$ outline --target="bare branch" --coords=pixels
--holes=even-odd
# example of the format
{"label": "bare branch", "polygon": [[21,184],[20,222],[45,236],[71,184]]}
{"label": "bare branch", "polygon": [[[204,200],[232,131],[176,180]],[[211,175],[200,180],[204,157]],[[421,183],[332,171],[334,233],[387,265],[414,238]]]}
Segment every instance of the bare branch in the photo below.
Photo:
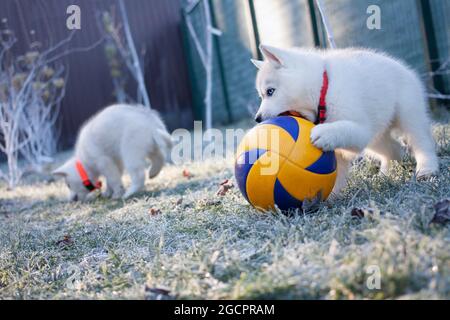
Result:
{"label": "bare branch", "polygon": [[8,173],[1,173],[1,178],[6,179],[10,188],[14,188],[20,181],[24,172],[23,164],[19,164],[19,157],[23,158],[30,166],[33,171],[40,170],[50,160],[52,155],[56,150],[58,136],[55,127],[59,112],[61,102],[65,94],[65,87],[67,80],[67,73],[63,65],[56,63],[63,57],[74,52],[84,52],[92,49],[101,43],[102,39],[87,47],[62,50],[73,38],[75,32],[71,32],[69,36],[42,52],[33,49],[23,56],[15,57],[11,50],[16,40],[12,32],[10,32],[10,38],[0,37],[0,136],[0,150],[7,156]]}
{"label": "bare branch", "polygon": [[138,85],[140,93],[144,101],[144,105],[151,108],[150,99],[148,93],[146,89],[142,70],[139,62],[139,58],[137,54],[134,42],[132,36],[129,24],[125,5],[123,0],[118,0],[120,10],[124,27],[125,36],[130,53],[132,58],[134,74],[136,78]]}
{"label": "bare branch", "polygon": [[48,64],[61,59],[62,57],[78,52],[86,52],[91,50],[95,48],[101,44],[104,40],[104,37],[101,37],[101,38],[92,44],[88,46],[84,47],[79,47],[66,50],[59,54],[49,59],[45,60],[45,63]]}

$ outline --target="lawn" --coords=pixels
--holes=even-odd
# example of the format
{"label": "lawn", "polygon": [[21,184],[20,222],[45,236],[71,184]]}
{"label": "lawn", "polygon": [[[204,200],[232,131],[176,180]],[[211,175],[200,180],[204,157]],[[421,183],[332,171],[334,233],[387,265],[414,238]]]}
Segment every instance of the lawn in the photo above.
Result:
{"label": "lawn", "polygon": [[[450,197],[450,124],[436,123],[433,128],[441,161],[440,175],[426,181],[416,181],[412,173],[415,166],[408,156],[385,177],[377,173],[377,163],[369,159],[359,160],[353,168],[348,186],[340,197],[331,199],[319,206],[288,216],[278,213],[262,213],[252,209],[234,186],[223,197],[216,194],[222,181],[233,178],[232,160],[195,162],[180,166],[168,165],[156,179],[147,181],[146,192],[133,199],[122,201],[99,199],[89,203],[70,203],[65,201],[68,191],[62,181],[47,183],[37,181],[11,191],[0,185],[0,299],[117,299],[261,299],[373,299],[450,298],[450,224],[430,223],[434,215],[436,203]],[[379,270],[379,286],[370,286]]]}

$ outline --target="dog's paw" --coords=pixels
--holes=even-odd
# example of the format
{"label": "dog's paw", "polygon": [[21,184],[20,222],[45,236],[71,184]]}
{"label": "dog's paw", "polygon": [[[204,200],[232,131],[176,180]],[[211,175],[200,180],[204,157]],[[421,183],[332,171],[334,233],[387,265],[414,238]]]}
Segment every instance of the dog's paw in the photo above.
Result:
{"label": "dog's paw", "polygon": [[111,199],[116,200],[121,199],[124,193],[124,189],[123,187],[119,187],[115,189],[112,193]]}
{"label": "dog's paw", "polygon": [[105,198],[111,198],[113,193],[112,189],[108,188],[106,190],[102,192],[102,197]]}
{"label": "dog's paw", "polygon": [[416,174],[417,180],[420,181],[428,181],[437,178],[438,174],[438,168],[432,167],[430,168],[423,168],[417,169]]}
{"label": "dog's paw", "polygon": [[126,191],[122,198],[123,199],[125,200],[130,198],[134,196],[139,192],[140,192],[144,189],[144,185],[131,185]]}
{"label": "dog's paw", "polygon": [[439,170],[439,162],[435,155],[433,154],[431,155],[427,155],[427,157],[421,161],[421,159],[417,160],[416,173],[417,178],[426,178],[431,176],[435,176],[438,174]]}
{"label": "dog's paw", "polygon": [[125,193],[122,197],[123,200],[126,200],[130,198],[134,195],[135,195],[136,191],[132,190],[127,190],[127,192],[125,192]]}
{"label": "dog's paw", "polygon": [[318,125],[312,129],[310,137],[313,144],[313,145],[320,149],[324,151],[331,151],[337,148],[336,141],[337,139],[333,132],[326,127],[326,125]]}

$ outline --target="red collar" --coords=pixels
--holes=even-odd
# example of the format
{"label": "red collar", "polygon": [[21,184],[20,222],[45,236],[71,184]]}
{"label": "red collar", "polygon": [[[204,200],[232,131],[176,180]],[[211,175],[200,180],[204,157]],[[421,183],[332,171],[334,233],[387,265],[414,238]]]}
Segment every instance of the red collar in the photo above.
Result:
{"label": "red collar", "polygon": [[84,186],[85,186],[85,188],[91,192],[97,189],[101,189],[102,186],[101,181],[97,181],[95,184],[95,186],[89,178],[87,173],[85,169],[79,160],[77,160],[76,163],[76,168]]}
{"label": "red collar", "polygon": [[326,69],[323,73],[323,81],[320,94],[320,98],[318,108],[318,115],[315,124],[321,124],[325,122],[326,120],[326,97],[328,89],[329,83],[328,75]]}

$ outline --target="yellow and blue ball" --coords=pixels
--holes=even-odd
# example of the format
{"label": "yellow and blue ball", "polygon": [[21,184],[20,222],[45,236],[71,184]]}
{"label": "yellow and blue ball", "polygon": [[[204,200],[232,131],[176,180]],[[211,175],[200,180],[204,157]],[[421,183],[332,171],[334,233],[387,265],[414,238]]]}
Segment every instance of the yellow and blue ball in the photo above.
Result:
{"label": "yellow and blue ball", "polygon": [[302,207],[302,203],[307,199],[313,199],[319,195],[325,200],[332,191],[336,178],[336,159],[333,151],[325,152],[315,147],[310,141],[310,133],[315,124],[299,117],[287,116],[281,116],[261,123],[249,131],[245,136],[238,147],[235,165],[235,176],[240,190],[249,203],[260,210],[271,210],[277,207],[283,211]]}

